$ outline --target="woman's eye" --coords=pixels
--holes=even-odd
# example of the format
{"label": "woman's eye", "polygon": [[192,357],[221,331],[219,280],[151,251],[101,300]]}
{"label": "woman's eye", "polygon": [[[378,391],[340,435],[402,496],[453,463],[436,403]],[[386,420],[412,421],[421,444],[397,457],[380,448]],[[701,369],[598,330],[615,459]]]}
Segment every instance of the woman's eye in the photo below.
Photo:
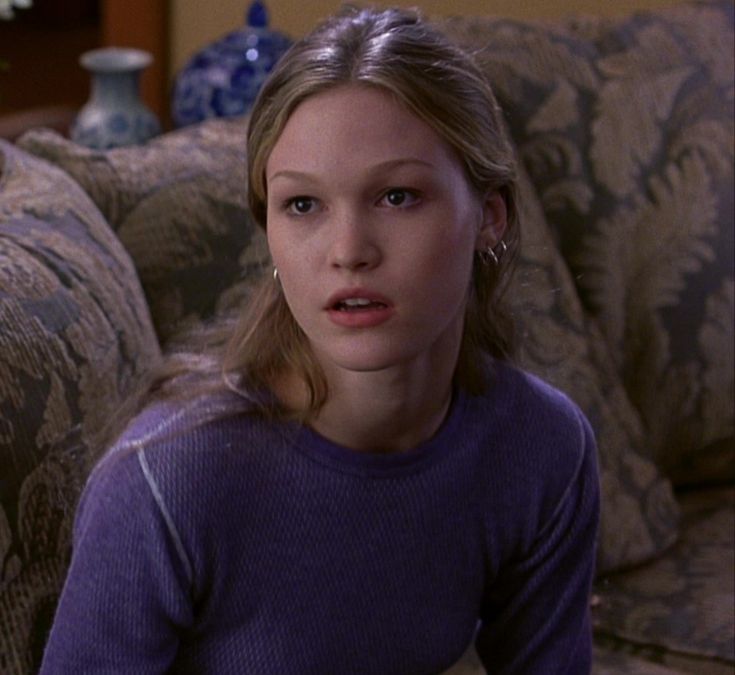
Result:
{"label": "woman's eye", "polygon": [[381,202],[391,207],[405,207],[413,205],[418,199],[417,194],[409,190],[401,188],[394,188],[387,191],[381,199]]}
{"label": "woman's eye", "polygon": [[311,213],[315,207],[315,201],[313,198],[305,196],[299,196],[288,200],[286,203],[286,208],[290,213],[298,215],[305,215]]}

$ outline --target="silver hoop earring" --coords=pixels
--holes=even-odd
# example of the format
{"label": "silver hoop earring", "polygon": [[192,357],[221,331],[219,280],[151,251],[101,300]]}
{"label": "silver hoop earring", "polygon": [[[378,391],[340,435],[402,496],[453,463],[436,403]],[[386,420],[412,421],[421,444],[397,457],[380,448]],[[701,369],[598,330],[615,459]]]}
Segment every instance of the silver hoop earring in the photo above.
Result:
{"label": "silver hoop earring", "polygon": [[273,280],[276,282],[278,282],[279,278],[278,271],[276,267],[274,267],[273,270]]}
{"label": "silver hoop earring", "polygon": [[493,265],[498,266],[501,259],[507,251],[507,245],[502,239],[495,247],[500,249],[498,253],[492,246],[488,245],[483,251],[479,251],[478,254],[483,264],[488,266],[492,263]]}

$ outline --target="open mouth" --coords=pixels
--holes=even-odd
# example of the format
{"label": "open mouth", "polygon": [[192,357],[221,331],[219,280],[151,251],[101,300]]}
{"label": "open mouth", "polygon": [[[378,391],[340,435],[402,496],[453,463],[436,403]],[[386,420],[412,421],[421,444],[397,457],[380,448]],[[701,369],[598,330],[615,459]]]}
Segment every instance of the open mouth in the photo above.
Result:
{"label": "open mouth", "polygon": [[365,298],[355,298],[353,299],[347,299],[337,302],[332,306],[335,310],[343,312],[350,312],[367,311],[386,308],[387,304],[377,301],[372,301]]}
{"label": "open mouth", "polygon": [[395,308],[389,299],[377,293],[353,288],[351,291],[344,291],[333,296],[327,306],[329,318],[333,323],[348,330],[373,328],[391,320],[395,313]]}

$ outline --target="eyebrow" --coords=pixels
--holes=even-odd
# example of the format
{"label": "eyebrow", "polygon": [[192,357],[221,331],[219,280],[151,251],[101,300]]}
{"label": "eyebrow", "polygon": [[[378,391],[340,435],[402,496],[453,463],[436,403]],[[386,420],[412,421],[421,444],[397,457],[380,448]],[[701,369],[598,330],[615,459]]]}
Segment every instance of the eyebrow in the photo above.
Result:
{"label": "eyebrow", "polygon": [[[400,159],[388,160],[377,164],[369,168],[369,173],[378,173],[398,168],[407,165],[417,165],[429,168],[434,168],[434,164],[425,160],[414,158],[398,158]],[[278,171],[271,176],[266,178],[268,182],[281,178],[304,180],[314,182],[318,180],[315,176],[306,172],[285,169],[285,170]]]}

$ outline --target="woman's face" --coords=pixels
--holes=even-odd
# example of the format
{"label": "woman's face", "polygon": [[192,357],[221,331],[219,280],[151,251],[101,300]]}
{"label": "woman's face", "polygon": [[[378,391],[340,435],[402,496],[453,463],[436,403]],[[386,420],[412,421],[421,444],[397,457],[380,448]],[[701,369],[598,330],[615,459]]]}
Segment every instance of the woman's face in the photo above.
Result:
{"label": "woman's face", "polygon": [[372,371],[407,366],[432,369],[449,359],[456,363],[470,283],[474,249],[496,244],[505,226],[505,206],[496,193],[482,200],[474,193],[453,150],[435,131],[384,90],[350,84],[314,96],[296,108],[275,145],[266,166],[268,242],[287,303],[327,373],[333,367],[355,371]]}

